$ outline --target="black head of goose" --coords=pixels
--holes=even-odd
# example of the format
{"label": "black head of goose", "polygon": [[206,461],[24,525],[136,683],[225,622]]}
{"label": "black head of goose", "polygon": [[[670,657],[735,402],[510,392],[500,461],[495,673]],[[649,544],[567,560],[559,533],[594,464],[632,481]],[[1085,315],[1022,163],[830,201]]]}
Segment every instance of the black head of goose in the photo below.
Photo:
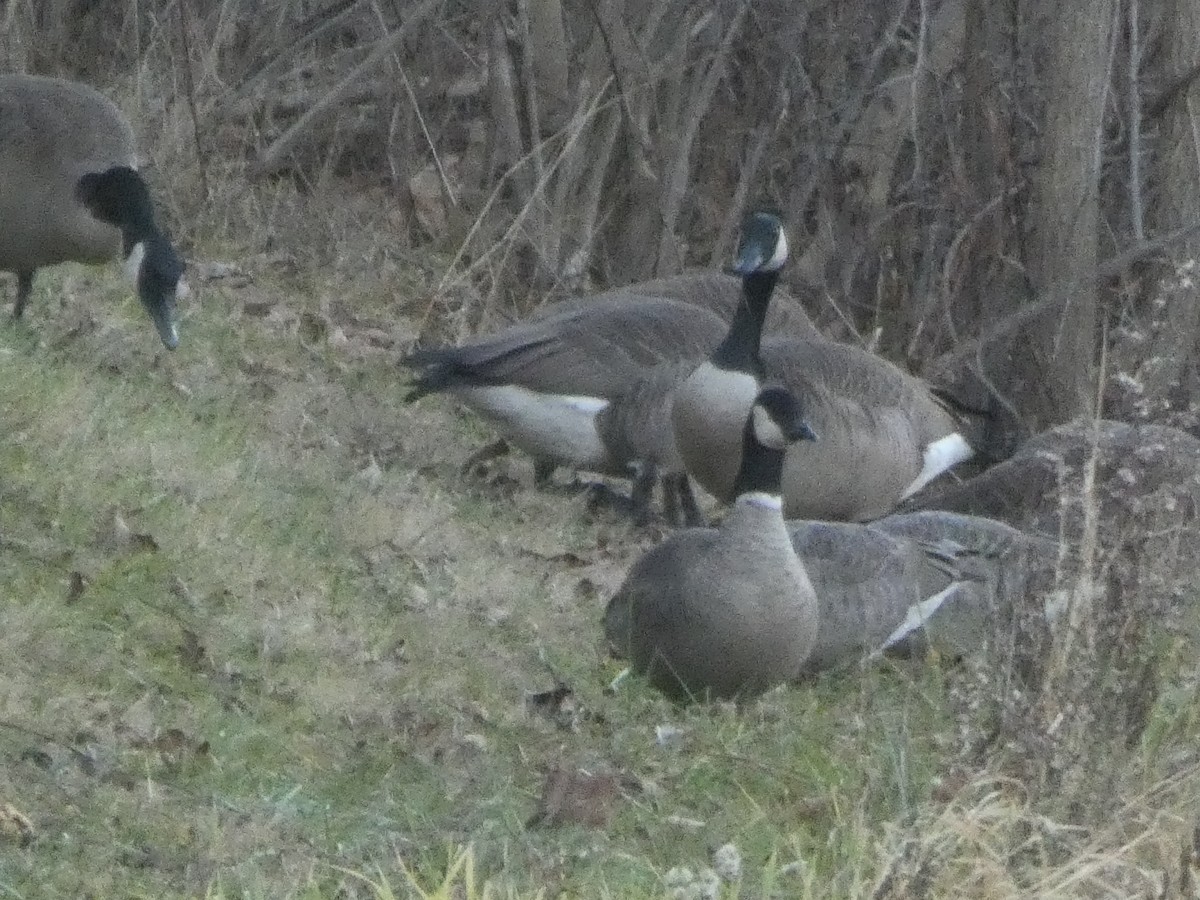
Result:
{"label": "black head of goose", "polygon": [[771,386],[758,393],[743,424],[742,461],[737,480],[738,500],[718,528],[694,528],[677,532],[638,560],[610,601],[605,614],[605,634],[615,651],[630,658],[633,670],[646,675],[654,685],[676,699],[750,696],[797,676],[816,639],[818,625],[817,600],[807,575],[794,551],[782,515],[779,487],[785,449],[793,441],[815,438],[797,399],[785,390]]}

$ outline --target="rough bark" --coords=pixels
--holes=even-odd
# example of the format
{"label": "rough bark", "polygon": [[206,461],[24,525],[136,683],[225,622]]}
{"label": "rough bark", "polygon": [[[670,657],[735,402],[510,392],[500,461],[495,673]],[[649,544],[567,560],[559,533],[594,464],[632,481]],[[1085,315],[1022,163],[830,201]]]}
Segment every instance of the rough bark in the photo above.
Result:
{"label": "rough bark", "polygon": [[1094,281],[1098,260],[1100,141],[1108,83],[1111,35],[1117,0],[1063,0],[1045,9],[1042,78],[1044,101],[1042,157],[1034,178],[1030,215],[1033,241],[1028,247],[1028,266],[1038,297],[1057,300],[1060,312],[1053,327],[1029,334],[1035,358],[1030,380],[1029,414],[1036,426],[1048,426],[1092,411],[1096,397],[1097,295]]}

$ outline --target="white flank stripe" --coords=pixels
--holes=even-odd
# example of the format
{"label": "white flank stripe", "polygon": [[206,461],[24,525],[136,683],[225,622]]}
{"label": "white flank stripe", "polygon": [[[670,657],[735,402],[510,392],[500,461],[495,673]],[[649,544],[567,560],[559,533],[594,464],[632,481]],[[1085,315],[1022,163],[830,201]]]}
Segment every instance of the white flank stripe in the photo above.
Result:
{"label": "white flank stripe", "polygon": [[966,582],[954,582],[933,596],[918,602],[909,608],[904,619],[884,641],[880,647],[871,654],[871,658],[877,658],[885,650],[895,645],[926,625],[946,601],[955,595]]}
{"label": "white flank stripe", "polygon": [[919,475],[905,490],[900,496],[900,500],[906,499],[914,494],[935,478],[955,465],[974,456],[974,451],[961,434],[954,433],[929,444],[925,447],[923,455],[923,467]]}

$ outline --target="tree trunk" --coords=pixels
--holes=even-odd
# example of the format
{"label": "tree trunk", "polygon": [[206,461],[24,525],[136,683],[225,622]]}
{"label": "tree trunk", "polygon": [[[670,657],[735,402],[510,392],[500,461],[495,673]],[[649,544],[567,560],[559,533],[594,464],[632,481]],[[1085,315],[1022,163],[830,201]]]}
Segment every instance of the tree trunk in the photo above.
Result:
{"label": "tree trunk", "polygon": [[[1161,133],[1154,155],[1144,149],[1150,144],[1143,136],[1143,156],[1156,164],[1152,168],[1143,162],[1148,174],[1146,181],[1155,185],[1146,213],[1150,238],[1194,223],[1200,213],[1200,91],[1193,80],[1189,89],[1180,93],[1162,112]],[[1200,317],[1199,276],[1195,269],[1176,271],[1173,264],[1158,272],[1161,281],[1152,288],[1150,323],[1155,339],[1142,381],[1157,380],[1158,384],[1147,384],[1145,388],[1170,400],[1169,394],[1178,391],[1189,399],[1196,384],[1197,333]],[[1200,8],[1194,0],[1176,0],[1168,5],[1163,26],[1164,42],[1159,82],[1164,90],[1181,82],[1200,62]],[[1200,260],[1200,236],[1193,235],[1169,250],[1169,260]],[[1156,123],[1145,120],[1145,131],[1151,132]],[[1151,4],[1142,2],[1143,16],[1147,16]],[[1143,104],[1153,99],[1142,92]]]}
{"label": "tree trunk", "polygon": [[1100,143],[1108,79],[1111,33],[1118,0],[1059,0],[1041,18],[1044,104],[1042,157],[1034,178],[1030,214],[1033,242],[1028,248],[1027,263],[1038,298],[1056,301],[1058,314],[1053,326],[1029,334],[1037,366],[1032,378],[1034,391],[1027,414],[1039,429],[1092,411],[1096,399],[1095,366],[1098,327],[1095,280],[1098,258]]}

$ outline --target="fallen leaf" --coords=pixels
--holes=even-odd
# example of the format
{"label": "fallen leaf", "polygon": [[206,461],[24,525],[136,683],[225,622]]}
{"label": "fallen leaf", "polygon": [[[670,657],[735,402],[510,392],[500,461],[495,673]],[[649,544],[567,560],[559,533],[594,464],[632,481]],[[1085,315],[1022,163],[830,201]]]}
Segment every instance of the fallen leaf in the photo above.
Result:
{"label": "fallen leaf", "polygon": [[611,774],[593,774],[580,769],[556,766],[546,776],[536,811],[525,827],[577,824],[595,828],[606,827],[611,819],[616,802],[620,795],[618,778]]}
{"label": "fallen leaf", "polygon": [[81,573],[77,571],[72,571],[69,576],[69,584],[65,602],[67,605],[71,605],[78,601],[82,595],[88,583],[86,577]]}
{"label": "fallen leaf", "polygon": [[53,765],[53,759],[52,755],[44,750],[33,748],[28,748],[22,751],[19,758],[23,761],[31,762],[38,767],[44,770],[49,770]]}
{"label": "fallen leaf", "polygon": [[16,843],[22,847],[27,847],[33,840],[35,836],[35,830],[30,819],[9,803],[0,803],[0,839]]}
{"label": "fallen leaf", "polygon": [[130,544],[134,551],[151,552],[157,552],[159,548],[159,544],[152,535],[145,533],[135,533],[131,535]]}
{"label": "fallen leaf", "polygon": [[181,634],[181,643],[178,647],[180,658],[186,668],[193,672],[203,672],[209,669],[206,657],[206,651],[197,633],[184,627]]}
{"label": "fallen leaf", "polygon": [[575,709],[572,690],[569,686],[560,683],[552,689],[539,692],[527,692],[525,698],[526,707],[529,712],[541,715],[556,720],[560,718],[566,706],[569,714],[573,714]]}

